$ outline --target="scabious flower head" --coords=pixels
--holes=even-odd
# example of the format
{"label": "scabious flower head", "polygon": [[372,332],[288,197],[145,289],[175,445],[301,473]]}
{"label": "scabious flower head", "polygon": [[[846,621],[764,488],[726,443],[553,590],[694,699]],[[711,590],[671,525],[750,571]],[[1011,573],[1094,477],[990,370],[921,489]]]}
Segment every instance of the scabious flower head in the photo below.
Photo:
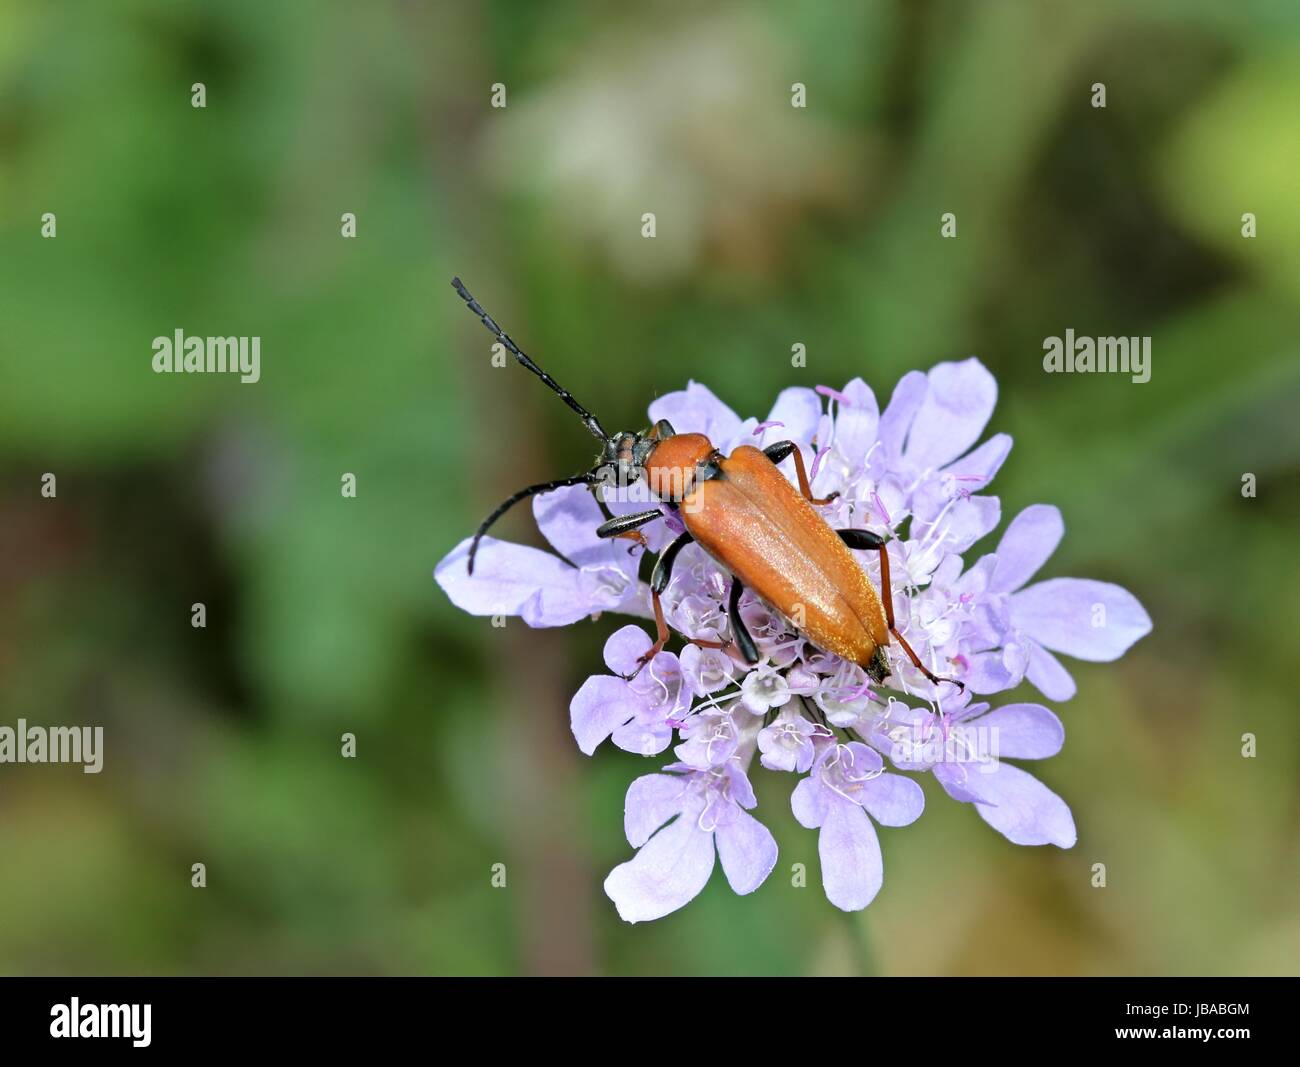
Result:
{"label": "scabious flower head", "polygon": [[[841,388],[786,388],[764,420],[742,419],[698,382],[653,402],[649,420],[668,419],[679,433],[704,432],[720,451],[792,440],[803,454],[816,496],[839,495],[819,510],[832,527],[867,529],[887,539],[896,625],[931,673],[960,679],[967,689],[929,681],[893,643],[884,650],[889,674],[878,684],[860,666],[813,646],[774,608],[745,591],[739,611],[760,656],[752,666],[730,651],[691,644],[692,639],[730,644],[729,573],[693,543],[682,548],[661,602],[669,627],[688,641],[679,654],[664,650],[628,679],[653,642],[642,625],[624,626],[604,647],[609,673],[587,678],[570,705],[572,730],[582,752],[592,754],[603,740],[647,757],[672,748],[677,761],[631,784],[624,827],[637,856],[615,868],[604,885],[621,916],[631,922],[659,917],[685,904],[704,887],[717,855],[735,892],[756,890],[776,863],[776,842],[750,813],[756,803],[748,775],[756,768],[799,776],[790,800],[796,820],[817,832],[823,884],[830,902],[848,911],[866,907],[882,885],[883,868],[876,826],[907,826],[921,815],[925,797],[913,776],[931,774],[952,799],[972,805],[983,820],[1014,843],[1071,846],[1077,836],[1069,809],[1061,798],[1011,760],[1047,758],[1060,750],[1065,732],[1057,716],[1037,703],[992,707],[984,698],[1029,681],[1051,700],[1069,699],[1076,687],[1055,653],[1096,661],[1116,659],[1152,627],[1138,600],[1117,585],[1065,577],[1029,584],[1064,534],[1060,512],[1044,504],[1025,509],[1009,525],[995,551],[966,564],[967,555],[1001,520],[1000,502],[986,490],[1012,447],[1005,433],[979,442],[997,399],[994,378],[975,358],[903,376],[882,412],[870,388],[858,378]],[[595,538],[601,515],[587,488],[572,487],[535,499],[540,529],[561,557],[484,537],[473,577],[464,573],[468,538],[438,565],[435,576],[456,605],[475,614],[517,614],[532,626],[565,625],[609,610],[651,619],[650,591],[625,543]],[[644,529],[655,552],[681,523],[672,514]],[[617,514],[644,509],[654,502],[634,491],[610,506]],[[854,553],[878,589],[881,581],[878,553]]]}

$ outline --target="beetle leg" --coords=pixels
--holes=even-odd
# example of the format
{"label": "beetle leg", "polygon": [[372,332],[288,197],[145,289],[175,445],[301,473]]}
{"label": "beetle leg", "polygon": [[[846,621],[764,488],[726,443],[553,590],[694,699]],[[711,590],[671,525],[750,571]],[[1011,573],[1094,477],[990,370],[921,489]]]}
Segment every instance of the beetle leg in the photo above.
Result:
{"label": "beetle leg", "polygon": [[793,455],[800,490],[803,496],[812,504],[818,506],[830,503],[840,495],[838,491],[831,493],[828,497],[819,499],[813,497],[810,484],[801,452],[795,442],[782,440],[762,450],[774,464],[779,464],[787,457]]}
{"label": "beetle leg", "polygon": [[670,581],[676,558],[682,548],[694,540],[690,532],[683,532],[660,553],[651,575],[651,587],[654,592],[661,593],[666,589]]}
{"label": "beetle leg", "polygon": [[621,536],[638,528],[662,516],[662,512],[658,508],[651,510],[614,517],[601,524],[596,531],[597,537],[603,539]]}
{"label": "beetle leg", "polygon": [[[649,545],[644,535],[636,528],[662,516],[662,511],[655,510],[631,514],[624,516],[612,517],[598,527],[596,533],[599,538],[626,539],[633,541],[641,546],[643,550],[648,550]],[[629,554],[633,549],[629,548]]]}
{"label": "beetle leg", "polygon": [[[631,675],[624,676],[627,681],[633,679],[665,646],[670,634],[662,608],[661,594],[668,586],[675,561],[682,548],[694,540],[690,532],[683,532],[661,552],[652,572],[650,587],[656,625],[656,640],[643,656],[638,659],[637,666]],[[739,581],[733,579],[728,611],[735,638],[732,643],[699,638],[685,638],[686,642],[702,648],[725,649],[731,644],[736,644],[747,664],[756,663],[760,657],[739,613],[738,606],[743,587]]]}
{"label": "beetle leg", "polygon": [[[592,493],[606,523],[613,522],[616,518],[609,508],[603,494],[602,483],[597,482],[592,485]],[[614,538],[625,538],[633,541],[641,546],[643,550],[649,550],[649,544],[643,534],[635,530],[610,535]],[[630,547],[629,554],[634,550]]]}
{"label": "beetle leg", "polygon": [[609,508],[607,503],[604,497],[602,483],[598,482],[594,482],[591,487],[593,496],[602,514],[603,519],[607,521],[611,520],[615,517]]}
{"label": "beetle leg", "polygon": [[626,536],[631,532],[636,532],[638,527],[642,526],[662,516],[662,512],[658,509],[614,517],[601,524],[596,531],[596,536],[603,539]]}
{"label": "beetle leg", "polygon": [[764,454],[775,464],[778,464],[796,450],[796,446],[794,442],[788,440],[775,443],[763,449]]}
{"label": "beetle leg", "polygon": [[[602,489],[602,483],[597,482],[592,485],[592,494],[606,522],[616,519],[605,500]],[[627,538],[641,545],[643,551],[649,548],[648,542],[643,535],[636,531],[613,535],[616,538]],[[628,551],[632,554],[633,548],[630,547]]]}
{"label": "beetle leg", "polygon": [[[635,545],[640,545],[644,552],[649,550],[649,543],[644,534],[637,530],[633,530],[620,534],[615,535],[613,539],[627,539],[634,542]],[[628,547],[628,554],[631,555],[634,550],[634,546]]]}
{"label": "beetle leg", "polygon": [[746,663],[752,665],[758,662],[760,658],[754,642],[745,625],[739,611],[739,600],[744,588],[739,580],[733,577],[728,607],[728,616],[732,627],[734,639]]}
{"label": "beetle leg", "polygon": [[884,607],[888,629],[915,667],[921,671],[930,682],[937,685],[940,681],[948,681],[964,690],[964,683],[954,678],[936,675],[927,668],[896,627],[892,598],[892,587],[886,540],[868,530],[856,529],[844,529],[836,531],[847,546],[853,549],[875,550],[879,552],[881,575],[881,598]]}
{"label": "beetle leg", "polygon": [[636,668],[631,674],[622,676],[627,681],[634,679],[646,665],[662,651],[668,639],[670,632],[664,616],[659,592],[652,588],[651,595],[657,631],[656,640],[648,650],[638,659]]}
{"label": "beetle leg", "polygon": [[841,529],[836,532],[848,547],[852,549],[871,550],[881,550],[888,543],[885,539],[868,530],[862,529]]}

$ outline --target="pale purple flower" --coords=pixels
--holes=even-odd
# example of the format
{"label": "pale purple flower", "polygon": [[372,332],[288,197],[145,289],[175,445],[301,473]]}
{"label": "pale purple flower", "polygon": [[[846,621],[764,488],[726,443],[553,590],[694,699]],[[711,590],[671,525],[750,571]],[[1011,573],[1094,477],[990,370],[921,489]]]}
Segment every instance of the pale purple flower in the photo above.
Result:
{"label": "pale purple flower", "polygon": [[[970,698],[1008,690],[1026,678],[1054,701],[1072,696],[1075,685],[1053,652],[1088,660],[1114,660],[1152,627],[1133,595],[1109,583],[1055,578],[1028,585],[1063,536],[1060,513],[1050,506],[1029,507],[1010,524],[995,551],[966,566],[963,556],[1000,522],[1000,502],[986,490],[1012,448],[1005,433],[980,441],[997,400],[996,382],[976,359],[904,375],[882,412],[870,387],[858,378],[841,388],[787,388],[763,420],[741,418],[698,382],[653,401],[650,420],[669,419],[678,433],[704,432],[721,451],[791,439],[801,448],[816,495],[841,494],[820,512],[833,527],[866,528],[889,538],[892,601],[900,630],[932,672],[965,681],[967,692],[929,682],[892,643],[885,651],[891,674],[875,684],[861,667],[812,646],[778,612],[746,590],[739,609],[761,657],[756,666],[688,639],[732,642],[726,607],[731,575],[693,543],[682,549],[662,601],[666,621],[687,642],[678,654],[665,651],[627,681],[652,639],[641,626],[623,627],[605,645],[610,674],[588,678],[570,703],[572,729],[582,751],[590,755],[606,737],[628,751],[652,755],[673,747],[678,763],[634,782],[627,800],[627,836],[638,854],[611,874],[605,885],[623,917],[633,922],[666,914],[693,898],[709,878],[716,849],[733,889],[749,893],[765,878],[777,858],[773,838],[747,811],[756,805],[746,773],[752,765],[802,776],[791,799],[798,821],[817,830],[826,894],[839,908],[864,908],[882,885],[881,853],[872,820],[895,827],[918,818],[924,801],[915,781],[886,770],[880,752],[900,771],[932,774],[952,797],[971,804],[985,821],[1015,843],[1073,845],[1076,831],[1067,805],[1034,777],[1004,759],[1042,759],[1058,752],[1064,733],[1054,714],[1035,703],[994,708]],[[533,626],[561,625],[610,610],[650,619],[649,587],[640,578],[641,550],[594,537],[602,516],[587,490],[579,486],[534,498],[538,525],[560,556],[484,538],[473,578],[465,575],[465,541],[434,572],[455,603],[476,614],[516,614]],[[643,529],[655,552],[683,527],[672,514]],[[643,487],[609,503],[617,514],[652,507]],[[854,553],[879,589],[878,553]],[[780,468],[794,482],[793,463]]]}
{"label": "pale purple flower", "polygon": [[894,700],[870,727],[867,737],[899,770],[930,771],[952,799],[972,804],[982,819],[1016,844],[1073,847],[1077,836],[1073,818],[1065,802],[1035,777],[1003,759],[1045,759],[1058,753],[1064,742],[1064,729],[1057,715],[1039,704],[1009,704],[990,711],[987,702],[962,706],[964,695],[946,707],[943,717],[926,708],[911,708]]}
{"label": "pale purple flower", "polygon": [[796,711],[788,709],[779,714],[774,721],[759,732],[757,742],[761,754],[760,764],[770,770],[805,773],[810,770],[816,755],[815,741],[817,737],[833,737],[831,731],[827,728],[814,723]]}
{"label": "pale purple flower", "polygon": [[688,643],[683,649],[680,658],[682,670],[688,684],[695,695],[702,697],[726,687],[732,680],[738,669],[737,662],[720,649],[704,648]]}
{"label": "pale purple flower", "polygon": [[[559,555],[485,536],[479,546],[473,576],[467,571],[467,557],[472,538],[463,539],[437,566],[433,575],[455,605],[470,614],[518,616],[530,627],[562,626],[609,609],[644,614],[637,606],[648,603],[648,587],[638,579],[639,557],[630,552],[627,540],[599,540],[593,532],[604,519],[589,489],[576,485],[533,498],[533,508],[538,527]],[[663,535],[650,527],[646,534],[656,533],[661,542]]]}
{"label": "pale purple flower", "polygon": [[682,764],[700,770],[721,767],[736,756],[744,733],[744,726],[730,710],[704,706],[680,726],[679,733],[684,741],[673,750]]}
{"label": "pale purple flower", "polygon": [[886,826],[904,826],[918,819],[924,807],[924,794],[915,781],[886,771],[879,753],[859,742],[842,744],[821,736],[816,741],[819,752],[808,776],[799,782],[792,794],[792,809],[797,820],[805,827],[820,830],[818,844],[824,890],[830,902],[844,910],[865,909],[880,889],[883,879],[883,864],[878,840],[869,815]]}
{"label": "pale purple flower", "polygon": [[765,663],[760,663],[745,676],[741,686],[741,703],[753,714],[760,715],[784,705],[791,699],[790,687],[784,674]]}
{"label": "pale purple flower", "polygon": [[639,850],[634,858],[615,867],[605,881],[605,889],[623,919],[632,923],[659,918],[685,905],[701,891],[712,873],[716,850],[731,888],[740,895],[751,893],[768,877],[777,860],[777,844],[769,831],[746,811],[756,805],[753,790],[737,760],[732,759],[718,767],[699,771],[680,764],[670,764],[664,772],[637,778],[628,789],[625,805],[625,833],[630,844]]}
{"label": "pale purple flower", "polygon": [[859,665],[833,657],[827,657],[818,662],[831,670],[812,695],[815,704],[830,726],[842,727],[855,725],[860,715],[869,708],[874,694],[865,671]]}
{"label": "pale purple flower", "polygon": [[691,704],[692,694],[685,682],[678,657],[670,652],[661,652],[630,680],[626,676],[634,671],[639,658],[653,644],[648,635],[637,626],[625,626],[609,638],[604,649],[606,664],[616,674],[590,676],[573,698],[570,707],[571,727],[580,749],[589,756],[605,738],[611,738],[615,745],[627,751],[646,756],[662,752],[671,742],[674,726]]}
{"label": "pale purple flower", "polygon": [[[1051,700],[1067,700],[1075,694],[1076,684],[1052,651],[1089,661],[1112,661],[1119,658],[1133,643],[1151,631],[1151,619],[1136,598],[1118,585],[1092,580],[1059,577],[1024,587],[1055,550],[1065,532],[1060,510],[1046,504],[1027,507],[1010,523],[999,544],[981,601],[986,632],[998,633],[1002,647],[1017,650],[1010,662],[1005,655],[992,669],[1005,671],[1005,677],[993,674],[999,689],[1010,688],[1024,676]],[[993,654],[981,651],[972,657],[973,666],[978,670]]]}

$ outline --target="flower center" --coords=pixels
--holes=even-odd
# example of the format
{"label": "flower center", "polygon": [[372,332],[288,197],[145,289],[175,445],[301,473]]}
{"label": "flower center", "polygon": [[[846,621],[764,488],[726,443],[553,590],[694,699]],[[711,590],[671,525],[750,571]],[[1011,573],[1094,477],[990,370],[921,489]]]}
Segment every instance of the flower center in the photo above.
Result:
{"label": "flower center", "polygon": [[848,800],[858,804],[858,798],[865,784],[884,773],[883,763],[873,766],[864,759],[859,759],[851,748],[845,745],[838,745],[835,752],[827,760],[822,769],[822,779],[827,786]]}

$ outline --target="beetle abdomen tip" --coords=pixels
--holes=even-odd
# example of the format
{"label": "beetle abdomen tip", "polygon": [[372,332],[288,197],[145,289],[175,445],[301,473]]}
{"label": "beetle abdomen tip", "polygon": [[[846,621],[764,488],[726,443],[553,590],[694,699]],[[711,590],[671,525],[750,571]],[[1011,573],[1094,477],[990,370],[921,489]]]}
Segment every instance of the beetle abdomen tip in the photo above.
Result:
{"label": "beetle abdomen tip", "polygon": [[866,666],[867,674],[877,683],[883,683],[884,679],[890,674],[890,668],[882,646],[876,646],[870,661]]}

